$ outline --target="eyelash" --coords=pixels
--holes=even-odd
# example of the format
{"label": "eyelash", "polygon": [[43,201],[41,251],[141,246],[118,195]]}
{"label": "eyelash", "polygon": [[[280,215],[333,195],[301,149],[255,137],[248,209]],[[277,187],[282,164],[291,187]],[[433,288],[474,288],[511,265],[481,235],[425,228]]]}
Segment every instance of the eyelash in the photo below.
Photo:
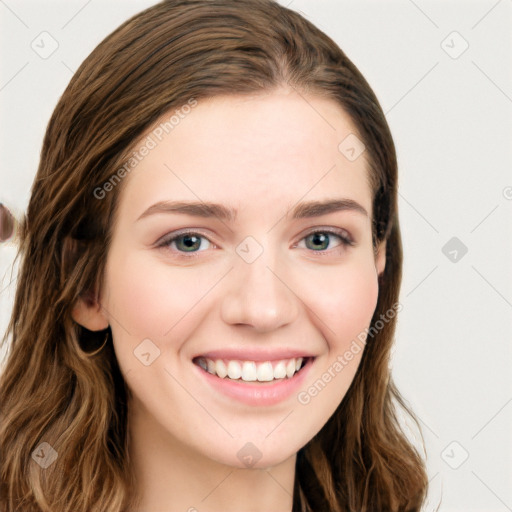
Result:
{"label": "eyelash", "polygon": [[[355,245],[355,243],[348,235],[345,230],[329,228],[324,229],[317,229],[309,232],[294,245],[295,248],[301,241],[310,236],[318,233],[334,235],[340,239],[341,245],[333,249],[342,250]],[[176,233],[172,233],[170,239],[169,236],[164,237],[162,241],[157,243],[157,248],[170,248],[170,245],[179,238],[191,235],[198,236],[206,239],[214,245],[205,234],[197,231],[183,231]],[[180,257],[188,259],[198,257],[202,251],[194,251],[189,253],[180,251],[177,251]],[[321,257],[325,255],[330,254],[331,250],[318,251],[310,250],[312,252]]]}

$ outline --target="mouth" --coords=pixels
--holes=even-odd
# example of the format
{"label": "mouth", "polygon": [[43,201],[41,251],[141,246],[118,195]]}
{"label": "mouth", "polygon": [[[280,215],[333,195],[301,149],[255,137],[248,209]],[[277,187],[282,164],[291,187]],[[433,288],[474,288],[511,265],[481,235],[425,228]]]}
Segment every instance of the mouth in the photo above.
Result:
{"label": "mouth", "polygon": [[222,379],[243,383],[274,383],[293,379],[297,374],[301,373],[304,367],[314,359],[314,357],[294,357],[282,359],[262,361],[216,358],[211,358],[204,356],[198,356],[193,359],[193,363],[204,371],[213,376]]}

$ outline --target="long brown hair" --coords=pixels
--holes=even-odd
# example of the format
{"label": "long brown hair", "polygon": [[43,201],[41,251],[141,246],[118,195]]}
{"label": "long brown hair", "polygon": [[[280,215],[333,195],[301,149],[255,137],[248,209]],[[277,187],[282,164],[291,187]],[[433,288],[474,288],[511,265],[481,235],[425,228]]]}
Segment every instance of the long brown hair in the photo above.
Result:
{"label": "long brown hair", "polygon": [[[131,502],[134,478],[127,448],[127,390],[110,341],[99,351],[110,330],[102,332],[101,339],[72,321],[71,311],[78,298],[91,297],[101,284],[121,186],[113,186],[99,200],[97,190],[112,178],[126,160],[134,143],[164,114],[189,102],[222,94],[250,94],[288,86],[303,94],[314,94],[333,99],[349,114],[360,138],[364,141],[373,198],[373,248],[386,239],[386,267],[380,278],[378,303],[371,324],[376,334],[369,336],[357,373],[342,403],[317,435],[297,455],[293,512],[332,512],[418,511],[425,498],[428,483],[423,459],[398,426],[397,405],[415,419],[390,378],[389,361],[397,317],[375,324],[398,303],[402,269],[402,250],[397,208],[397,161],[392,137],[378,100],[362,75],[334,41],[297,13],[269,0],[166,0],[129,19],[100,43],[75,73],[49,121],[27,211],[19,226],[21,262],[12,316],[3,343],[11,336],[11,347],[0,383],[0,511],[88,512],[122,512]],[[37,456],[48,462],[56,454],[58,458],[53,464],[37,464]]]}

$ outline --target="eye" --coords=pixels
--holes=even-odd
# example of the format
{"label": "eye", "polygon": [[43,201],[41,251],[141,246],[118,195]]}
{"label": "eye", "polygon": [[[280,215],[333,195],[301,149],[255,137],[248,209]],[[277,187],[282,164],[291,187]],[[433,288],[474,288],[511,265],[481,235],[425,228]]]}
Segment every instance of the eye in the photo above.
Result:
{"label": "eye", "polygon": [[199,248],[205,245],[201,243],[204,239],[208,244],[212,244],[206,237],[199,233],[190,231],[189,231],[165,237],[162,241],[157,243],[157,247],[168,248],[176,250],[182,253],[193,253],[200,252]]}
{"label": "eye", "polygon": [[315,252],[326,252],[327,249],[332,248],[332,242],[331,244],[332,237],[337,238],[340,242],[333,248],[339,247],[343,248],[354,245],[354,242],[344,230],[330,229],[324,229],[311,232],[302,239],[306,241],[306,248],[313,250]]}
{"label": "eye", "polygon": [[[177,233],[173,233],[165,237],[155,245],[159,248],[169,249],[178,252],[180,256],[187,253],[193,256],[198,252],[202,252],[200,248],[207,249],[215,246],[206,236],[198,232],[190,231],[184,231]],[[332,237],[336,238],[340,241],[334,248],[342,248],[355,245],[354,241],[350,237],[346,231],[331,228],[318,230],[311,232],[301,239],[306,241],[306,248],[318,253],[323,253],[328,252],[327,249],[332,248]],[[207,242],[206,248],[204,246],[203,241]],[[298,247],[297,243],[294,247]]]}

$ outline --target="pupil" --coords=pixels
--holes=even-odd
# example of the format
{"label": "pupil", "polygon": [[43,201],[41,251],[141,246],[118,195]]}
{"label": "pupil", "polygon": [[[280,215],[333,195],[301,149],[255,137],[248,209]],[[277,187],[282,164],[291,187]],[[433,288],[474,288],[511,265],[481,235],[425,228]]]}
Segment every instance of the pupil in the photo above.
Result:
{"label": "pupil", "polygon": [[197,244],[198,238],[199,237],[187,235],[183,237],[183,244],[188,248],[193,248],[194,245]]}
{"label": "pupil", "polygon": [[315,245],[318,244],[322,245],[323,244],[325,245],[326,241],[328,244],[327,236],[324,234],[315,233],[313,236],[313,242]]}

